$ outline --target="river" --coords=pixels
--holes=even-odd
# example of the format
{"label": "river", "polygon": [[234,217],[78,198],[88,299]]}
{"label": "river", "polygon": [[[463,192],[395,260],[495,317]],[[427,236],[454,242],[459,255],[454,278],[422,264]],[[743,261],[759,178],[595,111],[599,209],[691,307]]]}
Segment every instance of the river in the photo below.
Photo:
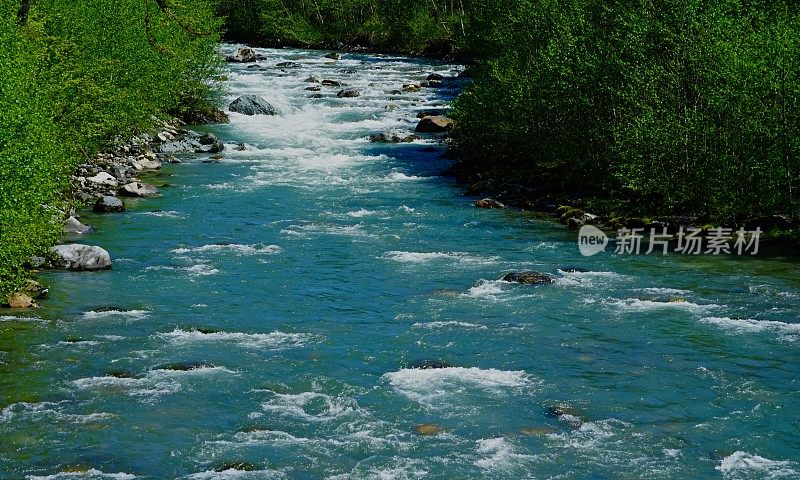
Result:
{"label": "river", "polygon": [[[457,94],[458,86],[397,95],[389,92],[433,73],[457,75],[461,66],[389,56],[349,54],[334,62],[311,50],[261,50],[263,71],[231,64],[225,84],[228,102],[245,93],[263,96],[281,112],[276,116],[231,115],[231,124],[210,127],[228,146],[218,164],[191,157],[162,169],[157,180],[170,183],[160,198],[129,202],[127,213],[110,216],[83,214],[98,230],[81,241],[109,249],[114,260],[113,270],[97,273],[49,273],[42,275],[52,292],[40,311],[1,317],[0,478],[243,478],[263,479],[544,478],[573,479],[800,478],[800,322],[798,263],[763,257],[579,255],[575,232],[523,212],[476,209],[453,180],[444,176],[444,147],[433,136],[408,144],[371,144],[369,135],[393,129],[412,131],[419,111],[443,106]],[[362,89],[359,98],[336,98],[337,88],[323,88],[323,98],[311,98],[305,80],[311,73]],[[519,285],[497,281],[505,272],[531,269],[553,276],[553,285]],[[275,69],[274,63],[296,61],[300,68]]]}

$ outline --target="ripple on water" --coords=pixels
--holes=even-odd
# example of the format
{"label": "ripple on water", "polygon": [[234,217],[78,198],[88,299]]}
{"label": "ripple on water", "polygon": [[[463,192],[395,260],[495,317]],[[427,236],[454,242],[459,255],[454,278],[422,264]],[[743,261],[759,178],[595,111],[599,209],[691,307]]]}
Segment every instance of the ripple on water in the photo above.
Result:
{"label": "ripple on water", "polygon": [[303,333],[288,333],[277,331],[262,334],[233,332],[218,332],[206,333],[196,330],[185,330],[177,328],[171,332],[158,334],[159,337],[164,338],[175,344],[188,344],[206,342],[230,343],[250,348],[266,348],[272,350],[279,350],[304,346],[311,342],[315,342],[320,340],[317,336]]}

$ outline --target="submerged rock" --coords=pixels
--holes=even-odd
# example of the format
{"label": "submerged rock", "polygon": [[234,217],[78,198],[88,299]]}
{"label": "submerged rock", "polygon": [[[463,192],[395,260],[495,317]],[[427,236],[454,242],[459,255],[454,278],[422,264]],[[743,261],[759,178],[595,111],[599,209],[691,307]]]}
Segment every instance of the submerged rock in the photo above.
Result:
{"label": "submerged rock", "polygon": [[422,360],[424,361],[415,362],[411,363],[408,368],[415,369],[440,369],[453,367],[453,365],[448,362],[441,360]]}
{"label": "submerged rock", "polygon": [[430,73],[426,78],[427,81],[441,81],[445,79],[446,78],[442,75],[437,73]]}
{"label": "submerged rock", "polygon": [[358,97],[361,95],[360,91],[354,88],[349,88],[340,91],[337,93],[337,97],[342,98],[353,98]]}
{"label": "submerged rock", "polygon": [[276,115],[277,113],[276,109],[264,99],[255,95],[243,95],[231,103],[229,107],[229,111],[240,113],[246,115]]}
{"label": "submerged rock", "polygon": [[51,248],[51,252],[55,255],[54,266],[57,268],[80,271],[85,271],[102,270],[111,268],[111,259],[109,253],[101,247],[77,244],[68,244],[66,245],[58,245]]}
{"label": "submerged rock", "polygon": [[382,132],[382,133],[370,136],[370,141],[377,143],[410,143],[420,138],[416,135],[410,134],[400,134],[393,132]]}
{"label": "submerged rock", "polygon": [[327,54],[326,53],[325,58],[336,60],[342,59],[340,54],[336,52],[332,52],[332,53]]}
{"label": "submerged rock", "polygon": [[340,82],[332,80],[326,79],[325,79],[320,82],[324,86],[329,86],[336,87],[343,86]]}
{"label": "submerged rock", "polygon": [[276,64],[276,67],[281,68],[298,68],[302,66],[299,63],[290,61],[286,61],[288,62],[281,62]]}
{"label": "submerged rock", "polygon": [[525,427],[520,430],[520,434],[531,436],[543,436],[548,434],[553,433],[553,429],[549,427],[544,426],[540,427]]}
{"label": "submerged rock", "polygon": [[319,77],[315,75],[312,75],[310,76],[304,80],[304,82],[309,83],[321,83],[322,81],[323,80]]}
{"label": "submerged rock", "polygon": [[184,371],[189,371],[197,369],[206,368],[212,368],[215,366],[213,364],[206,362],[177,362],[173,363],[165,364],[155,367],[154,370],[161,370]]}
{"label": "submerged rock", "polygon": [[434,436],[439,434],[444,431],[437,425],[429,423],[422,424],[414,426],[414,432],[419,435],[426,436]]}
{"label": "submerged rock", "polygon": [[119,199],[113,196],[106,195],[99,198],[94,205],[93,210],[99,213],[112,213],[123,212],[125,209],[124,203]]}
{"label": "submerged rock", "polygon": [[150,184],[139,182],[132,182],[123,186],[119,192],[123,195],[133,197],[149,197],[158,196],[159,192],[157,188]]}
{"label": "submerged rock", "polygon": [[442,116],[428,116],[421,119],[416,128],[416,131],[426,133],[440,133],[448,131],[453,126],[454,122],[453,120]]}
{"label": "submerged rock", "polygon": [[529,271],[524,272],[512,272],[507,274],[502,277],[502,281],[526,284],[549,284],[553,283],[553,279],[546,275],[537,272]]}
{"label": "submerged rock", "polygon": [[65,222],[65,233],[71,235],[82,235],[88,233],[92,230],[92,227],[81,223],[78,219],[71,215]]}
{"label": "submerged rock", "polygon": [[489,198],[485,198],[478,200],[474,203],[475,207],[483,209],[505,209],[506,207],[504,204],[495,199]]}

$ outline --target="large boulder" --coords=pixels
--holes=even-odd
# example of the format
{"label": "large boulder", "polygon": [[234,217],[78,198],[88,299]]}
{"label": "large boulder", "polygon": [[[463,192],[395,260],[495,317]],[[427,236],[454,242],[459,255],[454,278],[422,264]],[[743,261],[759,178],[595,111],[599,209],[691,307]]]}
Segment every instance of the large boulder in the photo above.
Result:
{"label": "large boulder", "polygon": [[529,271],[524,272],[512,272],[507,274],[502,277],[503,281],[516,283],[529,284],[549,284],[553,283],[553,279],[546,275],[537,272]]}
{"label": "large boulder", "polygon": [[424,133],[440,133],[448,131],[453,126],[454,122],[453,120],[442,116],[428,116],[422,118],[418,124],[415,130]]}
{"label": "large boulder", "polygon": [[337,97],[342,98],[352,98],[359,97],[361,93],[360,92],[360,91],[354,88],[348,88],[343,90],[342,90],[337,93]]}
{"label": "large boulder", "polygon": [[111,259],[109,253],[105,250],[99,247],[79,244],[70,244],[66,245],[58,245],[51,248],[51,252],[55,255],[54,267],[69,270],[85,271],[102,270],[111,268]]}
{"label": "large boulder", "polygon": [[92,228],[89,226],[81,223],[78,219],[71,215],[65,222],[65,233],[72,235],[82,235],[90,232]]}
{"label": "large boulder", "polygon": [[246,47],[241,47],[236,50],[232,56],[229,56],[225,59],[230,62],[242,63],[246,63],[255,62],[261,58],[252,48]]}
{"label": "large boulder", "polygon": [[99,198],[95,204],[93,208],[94,211],[100,213],[115,213],[124,211],[125,209],[124,203],[119,199],[115,197],[106,195]]}
{"label": "large boulder", "polygon": [[123,186],[120,190],[120,194],[131,197],[151,197],[158,196],[159,192],[157,188],[150,184],[139,182],[132,182]]}
{"label": "large boulder", "polygon": [[238,98],[230,104],[229,109],[230,111],[247,115],[277,115],[277,110],[264,99],[255,95],[245,95]]}

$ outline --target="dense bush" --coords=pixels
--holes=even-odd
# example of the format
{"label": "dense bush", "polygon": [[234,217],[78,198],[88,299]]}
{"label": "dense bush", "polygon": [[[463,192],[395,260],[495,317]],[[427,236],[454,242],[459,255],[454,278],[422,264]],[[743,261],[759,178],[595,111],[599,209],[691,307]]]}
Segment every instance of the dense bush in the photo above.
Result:
{"label": "dense bush", "polygon": [[217,23],[211,13],[211,4],[201,1],[185,1],[179,9],[163,1],[111,0],[80,2],[60,0],[40,0],[34,3],[26,23],[17,18],[20,2],[0,0],[0,139],[0,301],[16,288],[23,277],[23,265],[33,254],[42,254],[60,235],[59,214],[69,175],[81,158],[92,155],[114,137],[151,125],[153,116],[175,113],[211,100],[212,90],[206,82],[216,67]]}
{"label": "dense bush", "polygon": [[457,102],[458,127],[455,133],[466,160],[462,167],[524,181],[546,191],[632,200],[628,208],[649,213],[707,212],[719,221],[734,221],[761,214],[796,212],[800,179],[800,125],[798,119],[800,88],[799,12],[790,1],[701,0],[669,0],[654,2],[560,2],[548,0],[486,0],[474,2],[467,29],[467,48],[481,60],[477,80]]}
{"label": "dense bush", "polygon": [[237,0],[218,2],[218,12],[225,20],[227,39],[265,45],[301,45],[316,46],[338,42],[360,45],[378,49],[421,52],[432,48],[441,51],[463,34],[462,23],[464,8],[462,1],[452,0],[432,2],[428,0]]}

